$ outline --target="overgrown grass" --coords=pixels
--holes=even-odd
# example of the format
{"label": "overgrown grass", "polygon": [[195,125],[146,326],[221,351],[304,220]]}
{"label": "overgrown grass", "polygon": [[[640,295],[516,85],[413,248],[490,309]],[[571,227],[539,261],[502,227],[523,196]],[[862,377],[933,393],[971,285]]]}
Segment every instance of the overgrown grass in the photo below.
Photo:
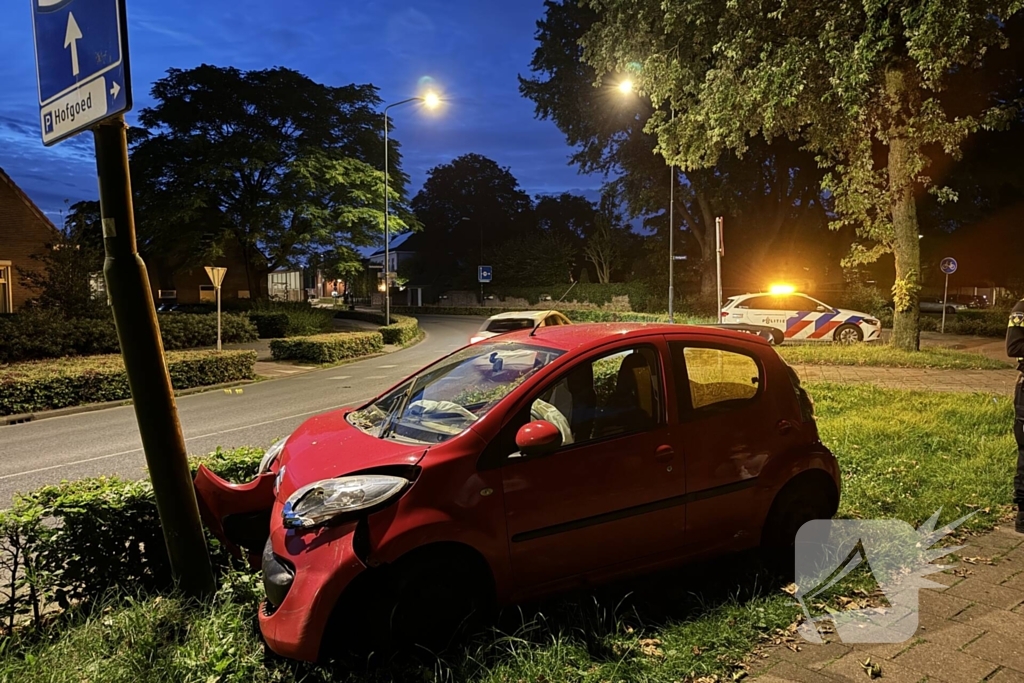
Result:
{"label": "overgrown grass", "polygon": [[941,348],[930,347],[914,352],[897,349],[887,344],[870,343],[866,344],[835,344],[831,343],[801,344],[786,343],[776,349],[791,364],[891,367],[904,368],[968,369],[976,370],[1007,369],[1011,364],[978,354]]}
{"label": "overgrown grass", "polygon": [[[760,571],[755,557],[744,555],[555,600],[523,611],[509,610],[496,631],[430,665],[390,662],[375,669],[317,667],[284,661],[265,652],[254,623],[259,582],[243,575],[231,575],[215,600],[193,607],[170,595],[119,601],[86,614],[74,614],[37,640],[9,640],[0,657],[0,681],[103,682],[153,681],[228,682],[323,681],[474,681],[489,683],[544,680],[589,683],[642,680],[654,683],[694,679],[705,674],[729,678],[762,637],[788,625],[799,610],[769,573]],[[840,516],[899,518],[917,525],[942,506],[941,523],[976,509],[990,509],[967,523],[975,531],[989,527],[1011,498],[1012,408],[1009,399],[980,394],[930,393],[880,389],[867,385],[809,383],[823,440],[840,457],[844,488]]]}

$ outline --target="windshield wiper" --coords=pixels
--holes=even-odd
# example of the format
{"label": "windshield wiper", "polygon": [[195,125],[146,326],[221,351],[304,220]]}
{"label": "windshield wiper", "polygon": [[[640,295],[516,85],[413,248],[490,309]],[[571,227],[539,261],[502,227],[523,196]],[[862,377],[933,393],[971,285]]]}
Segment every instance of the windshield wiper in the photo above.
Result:
{"label": "windshield wiper", "polygon": [[393,431],[399,418],[405,411],[408,402],[418,381],[415,380],[409,383],[409,387],[399,401],[395,405],[394,409],[387,416],[379,434],[379,438],[384,439],[388,438]]}

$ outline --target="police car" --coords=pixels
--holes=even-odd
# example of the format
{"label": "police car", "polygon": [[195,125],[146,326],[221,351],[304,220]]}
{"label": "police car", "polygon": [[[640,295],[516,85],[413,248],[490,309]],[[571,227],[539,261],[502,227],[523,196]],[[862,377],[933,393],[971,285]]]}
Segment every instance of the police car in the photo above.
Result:
{"label": "police car", "polygon": [[773,342],[778,343],[781,339],[799,341],[833,341],[847,343],[878,340],[881,335],[881,323],[868,314],[851,310],[834,308],[805,294],[782,288],[773,288],[770,292],[754,293],[729,298],[723,306],[721,314],[723,323],[742,323],[771,327],[775,332]]}

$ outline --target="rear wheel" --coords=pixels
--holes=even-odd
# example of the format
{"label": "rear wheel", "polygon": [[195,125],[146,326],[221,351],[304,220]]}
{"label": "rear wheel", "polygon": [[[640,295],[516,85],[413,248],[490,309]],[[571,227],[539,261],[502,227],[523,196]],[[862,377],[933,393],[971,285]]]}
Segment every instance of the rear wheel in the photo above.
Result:
{"label": "rear wheel", "polygon": [[846,344],[857,343],[863,341],[863,333],[859,326],[849,324],[845,324],[838,327],[834,334],[834,342]]}
{"label": "rear wheel", "polygon": [[791,579],[795,557],[795,542],[798,531],[805,523],[817,519],[830,519],[837,509],[838,499],[833,483],[823,472],[805,473],[792,480],[782,488],[773,502],[762,530],[761,544],[763,556],[772,570]]}

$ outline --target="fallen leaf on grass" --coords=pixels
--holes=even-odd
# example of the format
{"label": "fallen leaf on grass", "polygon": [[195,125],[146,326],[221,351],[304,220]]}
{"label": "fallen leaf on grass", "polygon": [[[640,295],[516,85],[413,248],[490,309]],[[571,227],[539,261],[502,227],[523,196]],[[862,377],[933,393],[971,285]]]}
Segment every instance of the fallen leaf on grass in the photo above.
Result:
{"label": "fallen leaf on grass", "polygon": [[871,659],[869,656],[865,661],[861,663],[862,668],[867,676],[872,679],[881,678],[882,674],[881,667],[876,663],[872,663]]}
{"label": "fallen leaf on grass", "polygon": [[664,653],[660,648],[661,643],[660,639],[652,638],[642,639],[639,642],[641,652],[645,655],[652,657],[664,657]]}

